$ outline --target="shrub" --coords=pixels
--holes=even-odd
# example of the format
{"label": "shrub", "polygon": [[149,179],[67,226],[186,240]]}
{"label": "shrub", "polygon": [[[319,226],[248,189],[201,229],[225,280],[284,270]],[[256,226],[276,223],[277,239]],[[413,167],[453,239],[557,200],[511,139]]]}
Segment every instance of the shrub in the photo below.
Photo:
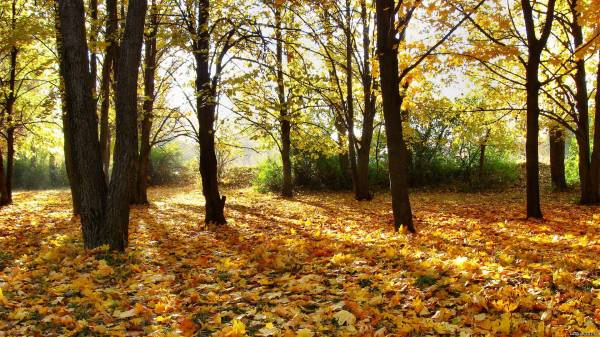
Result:
{"label": "shrub", "polygon": [[151,165],[150,176],[151,185],[158,186],[181,184],[187,184],[195,178],[194,171],[189,163],[185,163],[180,147],[175,143],[171,143],[164,146],[153,148],[151,155]]}
{"label": "shrub", "polygon": [[13,184],[14,188],[19,189],[34,190],[55,188],[68,187],[69,183],[65,168],[64,161],[44,151],[38,151],[32,154],[16,156],[14,166],[14,179]]}
{"label": "shrub", "polygon": [[283,183],[282,168],[281,163],[271,158],[266,160],[259,165],[257,169],[257,173],[253,183],[258,191],[262,193],[281,191]]}

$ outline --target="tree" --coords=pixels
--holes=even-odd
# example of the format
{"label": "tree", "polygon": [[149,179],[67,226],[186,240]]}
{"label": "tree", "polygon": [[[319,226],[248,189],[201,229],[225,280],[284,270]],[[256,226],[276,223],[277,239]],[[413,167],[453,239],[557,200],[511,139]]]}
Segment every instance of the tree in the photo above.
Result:
{"label": "tree", "polygon": [[[53,59],[41,41],[47,37],[47,21],[42,19],[35,21],[32,17],[34,3],[21,0],[12,0],[0,6],[0,67],[0,136],[3,140],[0,146],[0,189],[0,206],[12,203],[12,195],[15,157],[17,153],[17,144],[19,139],[27,134],[33,124],[40,123],[48,120],[48,110],[52,108],[54,96],[52,84],[47,71]],[[2,150],[6,145],[6,152]]]}
{"label": "tree", "polygon": [[137,76],[140,63],[142,42],[146,9],[146,0],[131,0],[128,5],[127,16],[124,33],[117,63],[117,82],[115,94],[116,124],[116,139],[114,165],[110,184],[106,183],[98,138],[98,127],[93,94],[93,80],[89,68],[89,51],[87,46],[84,19],[84,6],[82,0],[59,0],[56,8],[60,70],[64,83],[66,133],[71,140],[71,153],[64,154],[72,156],[74,166],[74,174],[77,185],[84,242],[85,247],[90,249],[105,245],[114,250],[124,250],[128,243],[129,202],[133,185],[137,151]]}
{"label": "tree", "polygon": [[[412,217],[412,212],[408,189],[408,151],[404,140],[402,116],[400,112],[402,101],[400,87],[400,78],[398,60],[398,46],[396,26],[395,0],[376,0],[377,24],[377,43],[380,71],[382,97],[389,158],[389,164],[390,184],[392,196],[392,207],[394,215],[394,223],[397,230],[404,225],[410,232],[416,232]],[[405,19],[413,13],[409,11],[401,20]]]}
{"label": "tree", "polygon": [[196,113],[199,126],[194,135],[200,146],[200,170],[202,181],[202,190],[206,201],[205,212],[205,224],[213,223],[219,225],[225,224],[224,208],[226,197],[220,195],[218,181],[217,159],[215,149],[215,130],[216,110],[218,102],[219,88],[226,63],[225,58],[230,50],[250,37],[239,33],[242,23],[236,22],[234,18],[211,17],[211,13],[217,3],[213,3],[209,0],[194,0],[192,1],[177,1],[177,5],[180,11],[183,27],[187,35],[189,48],[193,54],[195,63],[195,79]]}

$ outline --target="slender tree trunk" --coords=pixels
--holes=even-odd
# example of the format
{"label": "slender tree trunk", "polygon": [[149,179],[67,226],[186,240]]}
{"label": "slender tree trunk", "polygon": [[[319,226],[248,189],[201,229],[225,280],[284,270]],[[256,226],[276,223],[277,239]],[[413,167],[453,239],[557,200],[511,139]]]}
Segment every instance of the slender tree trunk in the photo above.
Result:
{"label": "slender tree trunk", "polygon": [[480,184],[482,182],[485,174],[485,162],[486,156],[487,144],[486,143],[482,143],[481,145],[480,143],[479,160],[478,175]]}
{"label": "slender tree trunk", "polygon": [[2,153],[2,149],[0,147],[0,207],[4,206],[9,204],[7,197],[6,185],[6,181],[4,167],[4,161]]}
{"label": "slender tree trunk", "polygon": [[[77,178],[75,163],[73,162],[72,137],[73,131],[69,129],[70,123],[68,119],[68,109],[66,103],[66,97],[64,79],[61,75],[59,78],[61,101],[63,132],[63,144],[65,168],[71,192],[72,202],[72,207],[73,215],[79,215],[81,208],[81,200],[79,195],[80,183]],[[55,36],[57,43],[57,48],[60,59],[59,61],[62,62],[63,55],[61,50],[62,40],[60,33],[58,18],[55,18]],[[60,66],[62,72],[62,63]]]}
{"label": "slender tree trunk", "polygon": [[90,0],[89,4],[90,10],[90,17],[91,21],[90,28],[90,42],[93,47],[90,54],[90,70],[92,78],[92,84],[94,99],[96,103],[97,101],[96,79],[97,75],[97,55],[95,49],[97,48],[98,38],[98,0]]}
{"label": "slender tree trunk", "polygon": [[145,41],[144,74],[144,98],[143,111],[144,115],[141,125],[141,141],[137,179],[136,194],[134,198],[134,203],[142,205],[149,203],[147,193],[149,172],[148,172],[151,150],[151,132],[153,120],[153,112],[155,97],[155,81],[157,49],[157,44],[158,20],[155,6],[153,2],[151,9],[150,26],[149,34],[146,37]]}
{"label": "slender tree trunk", "polygon": [[345,15],[346,25],[345,29],[346,45],[346,95],[346,120],[348,131],[348,155],[353,188],[356,195],[357,191],[357,179],[358,181],[356,147],[354,106],[353,69],[353,56],[354,51],[353,44],[352,17],[351,0],[346,0],[345,9],[346,10]]}
{"label": "slender tree trunk", "polygon": [[102,99],[100,109],[100,138],[101,154],[103,165],[103,170],[108,183],[109,179],[109,175],[111,151],[111,142],[109,118],[111,83],[111,76],[116,79],[117,70],[116,63],[117,55],[119,50],[118,45],[118,27],[117,0],[107,0],[106,5],[107,14],[106,23],[105,43],[107,44],[104,63],[102,68],[101,91],[101,95]]}
{"label": "slender tree trunk", "polygon": [[5,181],[6,187],[6,195],[9,204],[13,202],[12,198],[13,182],[14,169],[15,149],[15,127],[9,127],[7,131],[7,149],[6,172]]}
{"label": "slender tree trunk", "polygon": [[278,6],[275,10],[275,21],[276,55],[277,85],[279,104],[281,135],[281,149],[283,176],[282,196],[287,197],[293,197],[292,165],[291,160],[291,124],[285,91],[285,87],[283,67],[284,58],[281,10]]}
{"label": "slender tree trunk", "polygon": [[198,25],[200,33],[195,42],[194,54],[196,62],[197,115],[199,123],[200,161],[200,171],[202,178],[202,187],[205,200],[205,222],[221,225],[226,223],[224,209],[226,198],[221,196],[219,192],[217,169],[218,165],[215,150],[214,126],[216,107],[216,88],[212,81],[209,63],[210,37],[209,25],[210,15],[210,0],[199,0],[199,6]]}
{"label": "slender tree trunk", "polygon": [[564,132],[560,126],[553,126],[549,132],[550,154],[551,177],[553,189],[556,191],[564,191],[568,189],[566,180],[565,165],[566,145]]}
{"label": "slender tree trunk", "polygon": [[599,54],[599,62],[597,67],[596,80],[595,110],[594,123],[594,145],[592,154],[591,165],[591,182],[592,188],[596,195],[599,202],[600,200],[600,51]]}
{"label": "slender tree trunk", "polygon": [[128,244],[129,204],[133,195],[136,179],[138,152],[138,135],[137,90],[146,11],[147,7],[147,0],[129,0],[125,28],[117,64],[117,70],[115,98],[116,122],[116,134],[114,163],[109,186],[107,217],[107,228],[109,229],[111,245],[115,250],[124,250]]}
{"label": "slender tree trunk", "polygon": [[376,98],[373,92],[373,81],[371,67],[371,44],[369,24],[366,1],[361,1],[361,17],[363,29],[363,57],[364,67],[362,77],[364,107],[362,131],[360,146],[357,152],[357,175],[355,193],[356,200],[361,201],[369,201],[373,199],[373,194],[370,190],[369,175],[370,153],[374,130],[374,121],[376,110]]}
{"label": "slender tree trunk", "polygon": [[[8,204],[12,203],[12,183],[14,170],[15,142],[15,129],[13,117],[15,104],[17,99],[16,92],[16,77],[17,59],[19,51],[16,46],[12,46],[10,53],[9,78],[8,80],[9,90],[5,103],[6,129],[6,141],[7,145],[5,183],[5,195],[2,199]],[[13,31],[16,30],[16,1],[13,1],[12,6],[12,27]]]}
{"label": "slender tree trunk", "polygon": [[[72,130],[68,129],[70,125],[66,118],[66,109],[64,106],[64,93],[62,93],[63,97],[63,119],[62,117],[64,132],[64,146],[63,144],[65,163],[65,167],[68,179],[71,192],[72,199],[73,213],[75,215],[79,215],[81,209],[79,191],[79,186],[80,182],[76,180],[77,175],[75,173],[76,168],[73,160],[72,139]],[[62,89],[63,85],[61,85],[61,91],[65,91]]]}
{"label": "slender tree trunk", "polygon": [[376,4],[378,39],[378,52],[380,68],[381,86],[383,101],[383,108],[388,147],[390,184],[395,227],[398,229],[402,226],[406,226],[409,231],[416,232],[413,222],[408,187],[408,153],[403,134],[401,111],[401,103],[398,62],[398,43],[396,38],[395,19],[395,0],[377,0]]}
{"label": "slender tree trunk", "polygon": [[[587,77],[584,58],[576,60],[576,70],[573,77],[576,89],[575,96],[575,101],[576,109],[578,114],[576,135],[579,148],[579,160],[580,190],[581,196],[579,201],[583,204],[595,204],[600,202],[600,196],[597,188],[594,187],[594,177],[591,153],[590,136],[590,124],[587,82]],[[569,3],[572,16],[571,27],[571,34],[573,38],[574,46],[576,49],[583,45],[583,31],[577,20],[578,15],[577,6],[577,0],[574,0]]]}
{"label": "slender tree trunk", "polygon": [[74,167],[73,174],[74,178],[71,182],[76,182],[75,188],[78,192],[83,235],[85,247],[89,249],[108,244],[105,224],[106,216],[105,212],[107,191],[100,155],[100,148],[97,135],[97,124],[92,91],[92,81],[89,70],[88,51],[85,34],[84,9],[83,0],[58,0],[56,11],[57,19],[56,23],[58,32],[57,39],[59,54],[61,75],[64,81],[64,88],[65,124],[64,131],[71,144],[71,159]]}
{"label": "slender tree trunk", "polygon": [[540,198],[539,173],[539,154],[538,149],[539,143],[539,93],[540,87],[538,77],[539,55],[530,55],[530,58],[527,69],[527,83],[526,87],[527,95],[527,124],[526,157],[527,189],[527,218],[543,218],[541,209]]}
{"label": "slender tree trunk", "polygon": [[487,129],[483,140],[480,145],[479,157],[479,161],[478,174],[479,182],[482,182],[484,177],[485,171],[486,152],[487,148],[487,144],[490,136],[491,130]]}

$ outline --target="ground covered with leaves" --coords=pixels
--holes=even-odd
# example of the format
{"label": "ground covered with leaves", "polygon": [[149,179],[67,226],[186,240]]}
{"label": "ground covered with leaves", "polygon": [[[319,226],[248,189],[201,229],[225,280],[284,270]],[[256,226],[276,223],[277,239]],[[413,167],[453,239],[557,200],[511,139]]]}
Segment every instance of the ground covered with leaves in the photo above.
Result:
{"label": "ground covered with leaves", "polygon": [[355,202],[349,194],[301,194],[292,201],[247,190],[227,190],[229,225],[219,230],[201,227],[202,197],[196,190],[160,189],[152,191],[152,206],[133,209],[130,247],[125,254],[83,251],[78,221],[70,216],[69,195],[64,191],[18,193],[14,205],[0,210],[0,336],[341,336],[563,336],[575,332],[599,333],[600,320],[600,209],[573,205],[574,195],[553,196],[545,205],[546,221],[523,220],[523,201],[518,193],[489,194],[416,193],[413,198],[418,236],[393,233],[389,198],[382,194],[370,203]]}

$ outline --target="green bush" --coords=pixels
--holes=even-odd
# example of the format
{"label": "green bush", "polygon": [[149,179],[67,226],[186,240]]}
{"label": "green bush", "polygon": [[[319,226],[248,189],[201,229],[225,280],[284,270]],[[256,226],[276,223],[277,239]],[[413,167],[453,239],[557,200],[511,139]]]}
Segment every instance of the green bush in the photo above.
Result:
{"label": "green bush", "polygon": [[[519,167],[504,152],[488,149],[486,156],[485,166],[483,176],[479,176],[479,168],[478,155],[473,151],[473,158],[460,160],[457,156],[431,158],[426,160],[420,161],[413,157],[409,166],[409,182],[412,188],[435,187],[442,187],[462,191],[473,191],[503,188],[517,182],[519,175]],[[312,190],[352,190],[352,184],[349,174],[341,169],[340,160],[337,156],[320,156],[302,155],[297,153],[292,157],[294,182],[295,187]],[[253,182],[259,192],[277,192],[281,190],[282,182],[282,170],[280,160],[269,159],[258,166],[256,176]],[[389,188],[388,160],[386,156],[380,157],[378,163],[372,155],[370,165],[369,178],[372,188],[376,190],[385,190]]]}
{"label": "green bush", "polygon": [[55,157],[55,156],[43,151],[39,151],[34,154],[28,156],[24,155],[16,157],[14,165],[14,175],[13,186],[17,189],[34,190],[68,187],[69,183],[65,168],[64,161]]}
{"label": "green bush", "polygon": [[273,159],[267,159],[258,166],[256,175],[253,182],[257,190],[262,193],[282,191],[283,182],[282,167],[281,163]]}
{"label": "green bush", "polygon": [[577,142],[573,140],[570,143],[567,149],[565,164],[565,171],[567,183],[570,185],[575,185],[579,184],[579,155],[578,151],[579,151],[578,147]]}
{"label": "green bush", "polygon": [[171,143],[164,146],[153,148],[151,153],[150,176],[151,185],[156,186],[186,184],[193,180],[194,180],[196,169],[194,170],[189,164],[184,161],[180,147],[176,143]]}

